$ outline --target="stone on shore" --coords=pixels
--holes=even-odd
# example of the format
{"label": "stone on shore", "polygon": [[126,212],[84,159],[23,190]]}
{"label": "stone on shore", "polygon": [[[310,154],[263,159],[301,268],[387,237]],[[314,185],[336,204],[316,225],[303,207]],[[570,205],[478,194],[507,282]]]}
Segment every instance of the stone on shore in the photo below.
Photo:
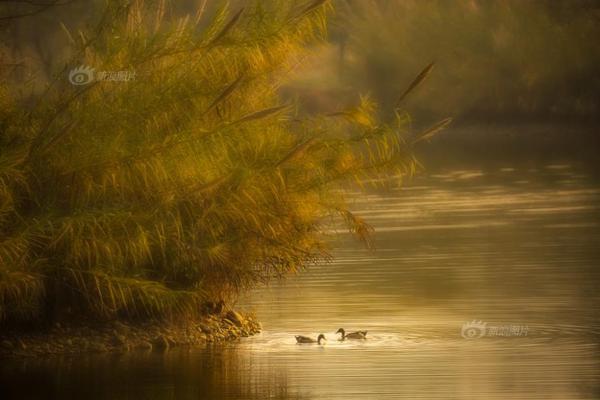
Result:
{"label": "stone on shore", "polygon": [[132,350],[143,351],[164,351],[176,346],[196,346],[228,340],[233,340],[259,333],[261,329],[260,324],[251,317],[231,310],[226,313],[215,315],[207,315],[197,321],[176,323],[158,322],[130,323],[122,321],[115,321],[90,325],[70,325],[63,322],[55,325],[47,331],[27,332],[0,332],[0,359],[5,356],[28,357],[35,357],[66,354],[79,354],[89,352],[99,353],[108,352],[124,352]]}
{"label": "stone on shore", "polygon": [[240,327],[244,325],[245,320],[238,312],[231,310],[226,315],[226,320],[233,322],[236,326]]}

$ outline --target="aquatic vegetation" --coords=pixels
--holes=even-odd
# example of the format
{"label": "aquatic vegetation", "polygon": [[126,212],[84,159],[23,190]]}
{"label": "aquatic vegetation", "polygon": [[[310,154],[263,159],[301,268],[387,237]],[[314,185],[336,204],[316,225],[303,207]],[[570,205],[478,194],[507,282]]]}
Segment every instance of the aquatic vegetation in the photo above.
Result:
{"label": "aquatic vegetation", "polygon": [[212,16],[202,11],[181,17],[165,11],[165,2],[110,2],[95,28],[75,33],[68,31],[71,59],[41,91],[35,84],[28,93],[3,75],[0,104],[0,321],[43,320],[85,314],[101,318],[187,317],[198,313],[206,302],[230,299],[242,290],[294,272],[329,257],[324,229],[333,218],[342,219],[356,236],[368,243],[371,227],[347,209],[343,189],[346,184],[376,184],[376,178],[393,174],[401,177],[414,172],[416,166],[401,118],[390,125],[377,121],[375,104],[368,97],[358,98],[356,107],[326,116],[299,116],[293,103],[283,104],[277,91],[291,69],[302,61],[309,45],[324,38],[329,4],[319,0],[304,2],[286,1],[245,3],[240,9],[229,8],[225,2]]}

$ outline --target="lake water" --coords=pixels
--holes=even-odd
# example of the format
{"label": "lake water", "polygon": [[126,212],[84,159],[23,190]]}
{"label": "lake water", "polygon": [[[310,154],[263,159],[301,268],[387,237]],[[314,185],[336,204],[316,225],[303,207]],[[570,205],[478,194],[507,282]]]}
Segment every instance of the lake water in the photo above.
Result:
{"label": "lake water", "polygon": [[[0,367],[0,384],[5,398],[227,399],[600,399],[600,185],[572,165],[550,165],[536,168],[506,168],[441,172],[414,179],[408,186],[359,196],[351,207],[376,228],[376,251],[369,251],[344,233],[334,234],[335,260],[281,283],[252,292],[243,299],[243,308],[255,311],[265,330],[259,335],[233,343],[190,349],[177,349],[164,353],[132,353],[121,355],[94,355],[73,359],[3,361]],[[338,341],[334,332],[339,328],[369,330],[367,341]],[[295,344],[294,334],[315,336],[322,332],[329,338],[324,346]]]}

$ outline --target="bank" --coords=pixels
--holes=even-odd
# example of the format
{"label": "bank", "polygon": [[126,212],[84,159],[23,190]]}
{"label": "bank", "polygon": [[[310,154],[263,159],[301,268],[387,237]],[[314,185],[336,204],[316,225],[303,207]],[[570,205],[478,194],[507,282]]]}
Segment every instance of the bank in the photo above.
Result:
{"label": "bank", "polygon": [[216,314],[209,314],[192,321],[169,322],[161,321],[125,322],[116,320],[112,321],[61,324],[57,323],[46,329],[33,331],[21,329],[0,332],[0,358],[11,357],[48,357],[60,355],[73,355],[91,353],[120,353],[132,351],[167,351],[172,348],[183,346],[200,346],[209,343],[232,341],[259,333],[262,327],[253,315],[230,310]]}

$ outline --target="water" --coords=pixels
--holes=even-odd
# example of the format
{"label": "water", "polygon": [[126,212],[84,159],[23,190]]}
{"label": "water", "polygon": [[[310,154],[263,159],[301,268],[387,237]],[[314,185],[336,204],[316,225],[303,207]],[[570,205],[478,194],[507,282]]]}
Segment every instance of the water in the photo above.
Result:
{"label": "water", "polygon": [[[550,165],[537,169],[501,168],[491,171],[449,171],[416,179],[410,186],[359,197],[351,207],[376,227],[376,251],[367,251],[345,233],[334,234],[335,260],[291,279],[251,293],[243,300],[243,306],[254,311],[263,323],[263,334],[239,342],[193,349],[178,349],[165,353],[131,353],[123,355],[94,355],[73,359],[3,361],[0,367],[0,384],[5,396],[19,398],[279,399],[600,399],[600,268],[600,219],[600,185],[571,165]],[[334,332],[339,328],[369,330],[367,341],[338,342]],[[486,324],[484,337],[467,339],[460,334],[464,323],[476,320]],[[316,335],[322,332],[329,338],[324,346],[295,344],[294,334]]]}

